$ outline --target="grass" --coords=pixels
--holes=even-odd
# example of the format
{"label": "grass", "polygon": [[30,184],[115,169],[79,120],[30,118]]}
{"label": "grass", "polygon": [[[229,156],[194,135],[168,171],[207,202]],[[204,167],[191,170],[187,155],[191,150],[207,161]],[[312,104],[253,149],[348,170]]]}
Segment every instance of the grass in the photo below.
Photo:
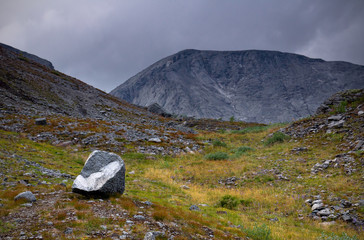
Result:
{"label": "grass", "polygon": [[264,224],[260,225],[255,225],[254,227],[250,228],[243,228],[243,230],[247,235],[250,238],[254,240],[269,240],[273,239],[272,237],[270,228]]}
{"label": "grass", "polygon": [[270,127],[268,126],[253,126],[251,127],[247,127],[243,129],[239,130],[235,130],[231,131],[231,133],[238,134],[255,133],[263,132],[264,131],[268,129]]}
{"label": "grass", "polygon": [[212,143],[214,147],[227,147],[227,144],[226,143],[221,141],[217,139],[212,142]]}
{"label": "grass", "polygon": [[238,158],[250,151],[253,151],[254,149],[247,146],[243,146],[239,147],[235,149],[232,150],[233,154],[234,152],[233,158]]}
{"label": "grass", "polygon": [[205,159],[210,160],[226,160],[230,157],[229,156],[227,153],[223,152],[216,152],[212,153],[205,155]]}
{"label": "grass", "polygon": [[290,138],[289,137],[289,136],[281,132],[274,132],[272,136],[267,139],[264,143],[266,145],[272,145],[276,143],[281,143]]}
{"label": "grass", "polygon": [[173,220],[173,218],[170,213],[169,209],[166,208],[159,205],[153,207],[154,209],[152,215],[153,219],[155,219],[157,221],[169,221]]}
{"label": "grass", "polygon": [[320,237],[316,238],[319,240],[356,240],[360,239],[356,236],[355,235],[351,237],[345,233],[339,234],[339,235],[331,233],[332,234],[327,234],[323,233]]}
{"label": "grass", "polygon": [[[14,196],[23,191],[30,190],[45,193],[56,191],[65,191],[60,198],[55,200],[52,208],[43,210],[39,217],[54,222],[55,228],[62,232],[68,226],[73,226],[75,239],[89,238],[96,231],[101,231],[101,225],[105,225],[109,229],[113,229],[115,225],[122,227],[127,219],[140,212],[149,217],[149,221],[158,221],[168,225],[172,222],[180,227],[180,239],[186,239],[207,237],[204,226],[213,230],[216,239],[231,239],[235,237],[257,239],[321,239],[331,239],[364,239],[348,224],[339,220],[336,226],[324,228],[320,223],[309,218],[310,208],[304,203],[305,199],[315,195],[321,194],[326,204],[331,204],[328,199],[331,195],[357,202],[362,193],[361,184],[361,174],[362,167],[359,163],[362,152],[353,153],[358,171],[347,177],[342,168],[331,168],[312,177],[310,170],[313,165],[327,159],[333,159],[340,151],[338,147],[346,136],[342,133],[321,133],[302,139],[290,139],[276,131],[283,126],[255,126],[236,131],[203,132],[193,137],[199,141],[210,142],[213,138],[212,144],[206,144],[201,152],[173,156],[151,155],[135,152],[138,143],[129,143],[131,148],[122,155],[127,167],[125,195],[114,196],[101,202],[88,203],[88,200],[68,193],[71,181],[68,185],[68,190],[52,185],[47,186],[37,185],[35,179],[24,174],[34,169],[25,166],[21,159],[25,158],[48,168],[75,175],[79,173],[91,149],[83,148],[76,152],[69,148],[55,146],[46,141],[40,143],[29,140],[23,135],[0,130],[0,144],[1,173],[9,177],[9,183],[25,179],[35,186],[29,188],[21,185],[10,187],[0,186],[0,203],[4,205],[0,210],[0,234],[14,232],[13,224],[4,221],[12,212],[21,210],[20,204],[13,201]],[[142,224],[137,224],[129,229],[133,235],[143,239],[146,229]],[[51,179],[34,170],[43,181],[60,183],[63,179]],[[296,155],[291,153],[292,148],[307,146],[309,150]],[[92,127],[97,131],[103,131],[95,124],[84,124],[82,128]],[[196,212],[188,210],[192,204],[200,206],[201,211]],[[289,177],[289,181],[279,180],[277,172]],[[68,213],[73,213],[77,220],[68,221]],[[236,184],[224,184],[234,176]],[[148,207],[141,203],[147,200],[154,204]],[[358,216],[364,216],[362,210],[356,209]],[[106,216],[97,215],[101,210],[106,212]],[[271,218],[278,218],[279,222],[271,222]],[[126,217],[115,218],[116,214],[123,216],[124,212]],[[14,153],[21,158],[11,157]],[[188,189],[182,188],[186,184]]]}

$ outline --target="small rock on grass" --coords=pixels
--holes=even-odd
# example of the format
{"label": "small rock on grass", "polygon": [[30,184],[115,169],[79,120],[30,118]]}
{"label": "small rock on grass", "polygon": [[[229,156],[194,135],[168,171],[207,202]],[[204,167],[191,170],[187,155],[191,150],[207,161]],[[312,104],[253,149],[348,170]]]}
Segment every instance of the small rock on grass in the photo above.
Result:
{"label": "small rock on grass", "polygon": [[162,236],[165,234],[162,232],[156,231],[154,232],[147,232],[144,237],[144,240],[155,240],[157,236],[163,235]]}
{"label": "small rock on grass", "polygon": [[140,220],[141,221],[145,220],[145,217],[142,215],[135,215],[132,217],[136,220]]}
{"label": "small rock on grass", "polygon": [[15,201],[23,199],[29,202],[35,202],[36,200],[36,198],[32,192],[28,191],[24,192],[23,192],[17,195],[14,199]]}
{"label": "small rock on grass", "polygon": [[72,234],[73,233],[73,229],[69,227],[68,226],[64,232],[66,234]]}
{"label": "small rock on grass", "polygon": [[326,226],[324,227],[328,226],[331,226],[336,224],[336,222],[335,221],[331,221],[329,222],[323,222],[319,224],[322,226]]}
{"label": "small rock on grass", "polygon": [[39,118],[35,120],[35,124],[38,125],[47,125],[47,123],[46,118]]}
{"label": "small rock on grass", "polygon": [[153,204],[153,203],[149,201],[147,201],[143,202],[143,203],[148,206],[152,206]]}
{"label": "small rock on grass", "polygon": [[161,141],[161,139],[159,138],[151,138],[147,141],[152,142],[160,143]]}
{"label": "small rock on grass", "polygon": [[199,207],[195,205],[191,205],[189,209],[189,210],[194,211],[200,211],[200,208]]}

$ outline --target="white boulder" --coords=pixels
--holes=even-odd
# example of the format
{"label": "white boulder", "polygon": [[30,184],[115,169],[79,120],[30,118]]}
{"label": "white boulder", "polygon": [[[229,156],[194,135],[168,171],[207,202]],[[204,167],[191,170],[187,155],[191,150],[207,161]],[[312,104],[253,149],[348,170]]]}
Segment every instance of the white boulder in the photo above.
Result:
{"label": "white boulder", "polygon": [[82,170],[80,175],[78,175],[74,182],[72,187],[72,191],[78,193],[85,195],[108,196],[117,193],[123,193],[125,189],[125,166],[124,162],[121,157],[114,153],[104,151],[94,150],[88,158]]}

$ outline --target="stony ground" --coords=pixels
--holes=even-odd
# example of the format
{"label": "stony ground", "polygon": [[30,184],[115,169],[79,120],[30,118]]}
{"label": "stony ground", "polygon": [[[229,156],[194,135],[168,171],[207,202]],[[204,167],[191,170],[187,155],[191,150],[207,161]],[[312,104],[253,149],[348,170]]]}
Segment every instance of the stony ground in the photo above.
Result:
{"label": "stony ground", "polygon": [[[183,127],[186,131],[171,132],[159,130],[153,133],[155,128],[102,120],[51,115],[46,117],[47,125],[35,125],[35,117],[1,112],[0,146],[0,239],[363,239],[364,199],[363,187],[364,113],[362,93],[352,100],[329,104],[329,108],[317,115],[291,124],[267,126],[232,122],[209,121],[188,119],[181,121],[164,119],[166,125]],[[124,194],[104,199],[87,198],[71,192],[72,180],[79,174],[88,155],[95,149],[110,150],[119,154],[126,162],[126,190]],[[14,199],[20,192],[31,191],[36,198],[35,202]],[[146,135],[132,134],[134,128]],[[196,129],[187,131],[188,126]]]}

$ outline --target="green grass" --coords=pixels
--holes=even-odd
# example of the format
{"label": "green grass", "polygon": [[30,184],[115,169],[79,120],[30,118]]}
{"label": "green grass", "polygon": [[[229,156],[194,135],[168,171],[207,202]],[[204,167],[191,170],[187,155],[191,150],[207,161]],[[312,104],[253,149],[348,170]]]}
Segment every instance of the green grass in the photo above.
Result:
{"label": "green grass", "polygon": [[249,127],[239,130],[232,130],[231,133],[238,134],[253,133],[257,133],[262,132],[268,129],[270,127],[268,126],[251,126],[253,127]]}
{"label": "green grass", "polygon": [[269,240],[273,239],[272,237],[270,228],[264,224],[260,225],[256,225],[252,228],[243,228],[243,230],[247,235],[250,238],[254,240]]}
{"label": "green grass", "polygon": [[229,156],[227,153],[223,152],[216,152],[212,153],[205,155],[205,159],[210,160],[226,160],[230,157]]}
{"label": "green grass", "polygon": [[227,144],[226,143],[221,141],[217,139],[213,141],[212,142],[213,146],[216,147],[227,147]]}
{"label": "green grass", "polygon": [[[124,226],[126,219],[101,218],[95,214],[104,211],[111,214],[127,212],[127,219],[141,211],[149,217],[149,221],[160,221],[167,225],[173,222],[181,226],[181,239],[196,238],[207,235],[202,229],[204,225],[213,230],[216,239],[231,239],[235,237],[255,239],[364,239],[348,224],[338,220],[339,224],[325,229],[318,222],[307,217],[311,208],[303,202],[309,196],[321,194],[326,204],[337,204],[327,201],[331,193],[334,197],[351,198],[353,203],[357,202],[361,195],[362,167],[360,163],[361,151],[351,154],[355,159],[357,171],[349,176],[345,175],[342,168],[331,168],[312,177],[310,170],[313,165],[326,159],[333,159],[341,150],[337,148],[345,138],[345,134],[341,133],[311,135],[309,138],[288,140],[285,136],[276,136],[280,126],[261,126],[249,128],[243,134],[228,132],[203,132],[195,137],[202,142],[213,139],[212,145],[207,144],[201,152],[173,156],[151,155],[134,152],[138,145],[134,142],[127,152],[121,155],[126,165],[126,191],[124,195],[112,197],[94,206],[86,199],[77,197],[64,188],[59,188],[55,185],[43,186],[23,174],[31,170],[10,156],[15,154],[51,169],[58,169],[65,173],[78,174],[91,149],[81,149],[75,153],[71,148],[64,148],[51,145],[47,142],[39,143],[28,140],[25,135],[0,130],[0,156],[2,173],[11,177],[10,181],[18,181],[26,178],[35,186],[30,189],[38,192],[40,197],[47,199],[47,195],[41,194],[60,190],[65,191],[52,208],[42,210],[39,216],[53,222],[56,228],[62,232],[67,226],[73,226],[75,238],[86,238],[94,231],[101,231],[101,225],[106,225],[109,230],[116,226]],[[21,208],[20,203],[14,203],[13,198],[18,192],[28,189],[24,186],[6,187],[0,185],[0,199],[3,206],[0,210],[0,220]],[[141,224],[136,224],[129,230],[141,238],[147,229]],[[14,227],[3,220],[0,224],[0,231],[8,233],[15,232]],[[296,155],[291,153],[292,148],[307,146],[309,150]],[[278,180],[275,170],[289,177],[289,181]],[[69,223],[67,213],[74,212],[78,219]],[[201,211],[193,212],[188,209],[193,204],[200,206]],[[236,184],[227,185],[223,184],[232,177],[236,178]],[[154,204],[150,207],[140,208],[147,199]],[[360,216],[364,215],[363,210],[358,208],[354,211]],[[48,177],[42,177],[45,181],[52,182]],[[276,217],[278,222],[270,221]],[[232,159],[234,161],[218,161]],[[298,219],[301,214],[304,219]],[[186,184],[188,189],[182,188]]]}
{"label": "green grass", "polygon": [[272,145],[276,143],[281,143],[290,138],[289,136],[281,132],[274,132],[272,136],[267,139],[264,143],[266,145]]}
{"label": "green grass", "polygon": [[234,149],[230,152],[234,153],[233,156],[233,158],[237,158],[250,151],[253,151],[254,149],[247,146],[242,146],[240,147],[239,147],[235,149]]}

